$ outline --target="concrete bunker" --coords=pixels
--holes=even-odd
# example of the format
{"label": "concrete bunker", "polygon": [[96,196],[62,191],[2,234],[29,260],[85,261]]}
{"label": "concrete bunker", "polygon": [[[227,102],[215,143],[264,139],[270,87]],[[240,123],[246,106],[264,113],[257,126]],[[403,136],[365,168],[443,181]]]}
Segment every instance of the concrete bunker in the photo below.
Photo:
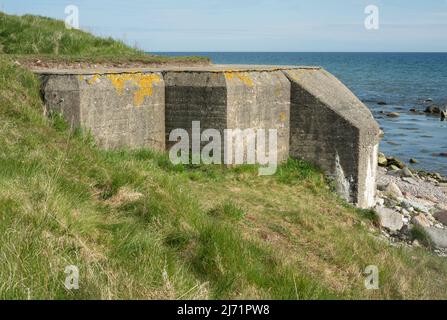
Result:
{"label": "concrete bunker", "polygon": [[375,194],[376,186],[375,182],[377,163],[380,128],[367,107],[347,88],[336,78],[324,70],[288,70],[284,72],[290,80],[292,85],[291,96],[291,119],[290,156],[299,157],[317,164],[335,179],[337,191],[344,199],[366,208],[375,205]]}
{"label": "concrete bunker", "polygon": [[230,70],[197,71],[191,72],[169,71],[164,74],[166,89],[166,134],[167,140],[171,131],[178,128],[185,128],[190,132],[192,121],[200,121],[201,127],[218,129],[224,137],[223,130],[228,129],[276,129],[278,134],[278,145],[277,156],[280,163],[288,158],[289,139],[290,83],[281,71],[247,70]]}
{"label": "concrete bunker", "polygon": [[190,132],[192,121],[200,121],[202,128],[212,128],[221,131],[232,128],[243,129],[278,129],[278,161],[286,160],[289,156],[314,162],[334,178],[338,192],[343,198],[364,208],[374,206],[378,146],[380,129],[369,110],[336,78],[321,68],[262,66],[216,66],[202,67],[129,70],[124,69],[96,71],[70,70],[35,70],[42,80],[42,89],[47,109],[61,112],[70,123],[90,130],[101,148],[111,149],[125,147],[164,150],[170,146],[168,137],[171,130],[181,128]]}
{"label": "concrete bunker", "polygon": [[112,73],[78,73],[72,74],[64,72],[54,73],[40,73],[44,100],[48,111],[54,111],[62,113],[68,122],[74,126],[80,126],[91,132],[97,143],[101,148],[110,149],[125,147],[145,147],[160,150],[165,150],[164,125],[165,88],[162,74],[158,72]]}

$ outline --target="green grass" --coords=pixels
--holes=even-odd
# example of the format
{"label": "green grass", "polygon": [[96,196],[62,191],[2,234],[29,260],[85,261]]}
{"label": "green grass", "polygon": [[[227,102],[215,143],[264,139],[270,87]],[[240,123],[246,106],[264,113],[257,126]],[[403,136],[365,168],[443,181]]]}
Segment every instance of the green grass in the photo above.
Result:
{"label": "green grass", "polygon": [[[281,166],[275,176],[259,177],[255,166],[245,166],[228,169],[220,166],[174,166],[166,155],[147,150],[132,150],[102,151],[95,147],[92,137],[79,130],[72,131],[57,114],[45,119],[36,77],[29,71],[15,64],[9,55],[0,55],[0,298],[7,299],[198,299],[227,298],[326,299],[330,298],[353,299],[447,298],[447,262],[423,249],[394,248],[378,238],[380,231],[375,226],[376,216],[371,212],[353,208],[336,197],[320,171],[303,161],[291,160]],[[378,265],[380,272],[380,290],[372,291],[364,289],[364,269],[370,265]],[[80,270],[79,290],[69,291],[64,288],[65,268],[75,264]]]}
{"label": "green grass", "polygon": [[418,225],[414,225],[410,231],[410,235],[412,240],[417,240],[423,245],[428,248],[433,249],[434,245],[430,237],[427,233],[422,227]]}
{"label": "green grass", "polygon": [[8,54],[22,63],[29,64],[39,60],[45,64],[76,63],[87,63],[98,64],[105,63],[118,65],[128,63],[144,64],[163,63],[190,64],[195,63],[208,64],[210,59],[202,57],[169,57],[145,54],[142,50],[129,47],[124,43],[111,38],[100,38],[80,30],[67,30],[63,21],[33,15],[18,16],[8,15],[0,12],[0,53]]}
{"label": "green grass", "polygon": [[0,13],[0,45],[4,53],[9,54],[38,54],[95,56],[102,55],[142,55],[141,51],[128,47],[123,43],[109,38],[105,39],[96,37],[88,33],[78,30],[67,30],[63,21],[55,20],[50,18],[28,15],[19,17]]}

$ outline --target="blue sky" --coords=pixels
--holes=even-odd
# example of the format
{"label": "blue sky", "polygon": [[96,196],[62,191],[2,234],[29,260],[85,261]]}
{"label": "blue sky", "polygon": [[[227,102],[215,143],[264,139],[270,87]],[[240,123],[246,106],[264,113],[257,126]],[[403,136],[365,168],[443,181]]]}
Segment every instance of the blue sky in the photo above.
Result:
{"label": "blue sky", "polygon": [[[0,0],[0,10],[13,14],[21,14],[30,13],[65,19],[64,9],[68,5],[75,5],[79,8],[81,28],[99,35],[111,36],[149,51],[362,51],[435,51],[447,52],[447,0],[309,0],[305,1],[291,0],[131,0]],[[366,5],[376,5],[380,11],[380,30],[366,30],[364,26],[366,16],[364,12]]]}

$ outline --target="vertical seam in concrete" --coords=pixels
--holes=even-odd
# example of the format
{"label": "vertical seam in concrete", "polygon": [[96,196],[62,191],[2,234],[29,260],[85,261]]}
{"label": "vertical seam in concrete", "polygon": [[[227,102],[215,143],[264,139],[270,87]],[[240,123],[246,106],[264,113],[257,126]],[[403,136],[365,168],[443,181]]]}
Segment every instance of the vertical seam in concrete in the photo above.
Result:
{"label": "vertical seam in concrete", "polygon": [[79,110],[78,108],[79,120],[78,118],[79,124],[77,124],[81,126],[83,122],[83,112],[82,103],[81,98],[82,100],[81,91],[81,81],[82,81],[80,77],[79,76],[75,76],[77,80],[76,82],[78,94],[79,103],[78,106]]}

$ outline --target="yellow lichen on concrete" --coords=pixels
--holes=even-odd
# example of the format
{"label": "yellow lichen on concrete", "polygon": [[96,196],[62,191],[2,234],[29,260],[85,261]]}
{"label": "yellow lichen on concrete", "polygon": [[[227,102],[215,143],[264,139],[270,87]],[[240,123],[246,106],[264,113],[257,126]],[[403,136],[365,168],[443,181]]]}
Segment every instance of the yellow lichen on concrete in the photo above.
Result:
{"label": "yellow lichen on concrete", "polygon": [[128,81],[133,81],[134,79],[133,74],[110,74],[106,76],[111,82],[112,84],[119,94],[123,94],[125,86],[125,83]]}
{"label": "yellow lichen on concrete", "polygon": [[253,87],[254,85],[254,81],[250,78],[249,73],[243,72],[234,72],[226,71],[225,74],[226,79],[230,81],[234,79],[234,77],[236,77],[246,85],[250,87]]}
{"label": "yellow lichen on concrete", "polygon": [[280,97],[283,91],[283,87],[282,87],[281,83],[278,82],[275,86],[275,95],[276,97]]}
{"label": "yellow lichen on concrete", "polygon": [[300,76],[304,75],[308,70],[298,69],[294,70],[291,73],[293,80],[298,81],[300,81],[301,80]]}
{"label": "yellow lichen on concrete", "polygon": [[227,80],[231,81],[234,77],[234,76],[233,72],[225,72],[225,76]]}
{"label": "yellow lichen on concrete", "polygon": [[138,84],[139,86],[139,90],[135,92],[134,97],[134,102],[136,106],[139,106],[143,104],[144,100],[144,98],[148,96],[152,96],[153,92],[153,84],[156,83],[160,82],[160,77],[156,74],[144,74],[146,75],[141,75],[141,77]]}
{"label": "yellow lichen on concrete", "polygon": [[152,96],[153,92],[153,84],[161,81],[160,75],[156,74],[148,74],[136,73],[132,74],[113,74],[107,75],[107,77],[115,88],[119,94],[123,94],[125,87],[126,83],[129,82],[134,85],[138,87],[138,90],[134,92],[134,106],[140,106],[144,103],[144,98],[148,96]]}
{"label": "yellow lichen on concrete", "polygon": [[92,76],[86,80],[89,85],[95,84],[100,78],[100,77],[101,76],[96,74]]}
{"label": "yellow lichen on concrete", "polygon": [[285,112],[281,112],[279,116],[279,118],[281,122],[285,122],[287,118],[287,117]]}

